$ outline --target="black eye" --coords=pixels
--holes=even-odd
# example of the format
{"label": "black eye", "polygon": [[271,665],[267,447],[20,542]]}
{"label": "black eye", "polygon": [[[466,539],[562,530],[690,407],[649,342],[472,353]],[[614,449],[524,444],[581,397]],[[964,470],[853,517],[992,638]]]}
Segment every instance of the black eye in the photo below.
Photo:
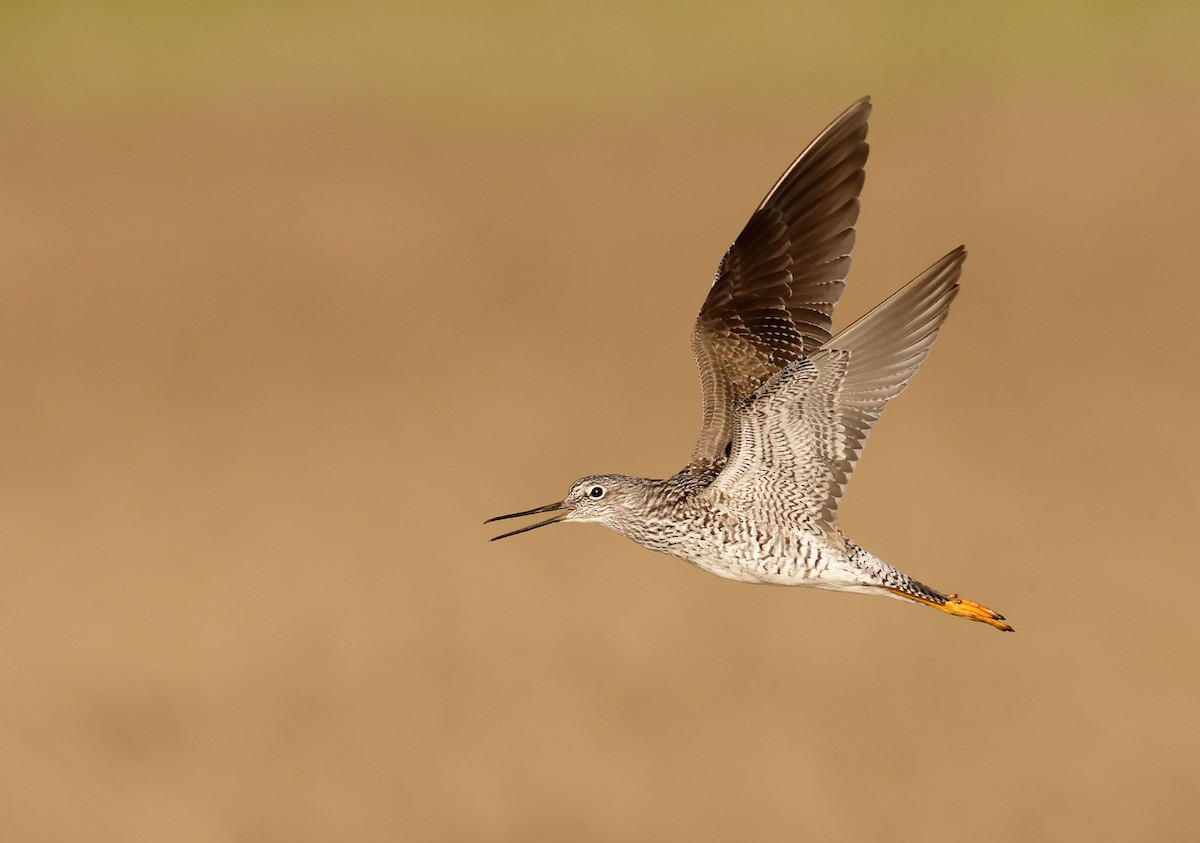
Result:
{"label": "black eye", "polygon": [[605,492],[604,488],[600,486],[595,486],[590,489],[589,494],[592,498],[597,499],[604,497]]}

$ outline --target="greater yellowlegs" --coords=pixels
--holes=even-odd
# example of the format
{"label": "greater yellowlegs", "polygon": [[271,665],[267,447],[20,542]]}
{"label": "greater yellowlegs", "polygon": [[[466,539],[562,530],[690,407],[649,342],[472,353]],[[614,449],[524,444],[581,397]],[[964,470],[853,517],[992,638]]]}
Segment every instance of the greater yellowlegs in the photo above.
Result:
{"label": "greater yellowlegs", "polygon": [[845,287],[868,151],[866,140],[870,101],[865,97],[846,110],[803,151],[774,185],[721,261],[691,337],[703,390],[703,427],[687,467],[663,480],[612,474],[589,476],[574,482],[563,501],[490,520],[554,512],[552,518],[497,536],[494,540],[562,521],[599,522],[649,549],[679,557],[719,576],[742,581],[892,596],[1011,632],[1001,615],[979,604],[928,587],[865,551],[841,532],[837,507],[867,438],[888,401],[902,392],[932,345],[956,293],[966,250],[953,250],[837,336],[831,336],[831,314]]}

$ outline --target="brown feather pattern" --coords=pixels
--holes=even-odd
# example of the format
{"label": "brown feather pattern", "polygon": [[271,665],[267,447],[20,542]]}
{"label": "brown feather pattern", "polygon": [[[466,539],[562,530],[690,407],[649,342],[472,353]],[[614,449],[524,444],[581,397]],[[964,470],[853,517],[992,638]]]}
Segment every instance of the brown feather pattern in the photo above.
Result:
{"label": "brown feather pattern", "polygon": [[832,310],[840,299],[849,268],[868,150],[866,139],[870,102],[866,97],[846,110],[795,160],[764,199],[720,263],[714,282],[695,324],[692,340],[703,392],[703,426],[689,465],[694,472],[710,470],[722,462],[733,431],[736,407],[767,380],[794,361],[820,347],[830,338]]}

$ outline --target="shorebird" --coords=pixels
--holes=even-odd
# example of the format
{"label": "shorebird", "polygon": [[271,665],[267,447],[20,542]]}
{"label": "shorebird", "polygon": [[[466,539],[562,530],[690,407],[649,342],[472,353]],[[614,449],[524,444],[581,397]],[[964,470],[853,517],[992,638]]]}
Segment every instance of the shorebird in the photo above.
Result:
{"label": "shorebird", "polygon": [[709,572],[732,580],[889,596],[1011,631],[1003,616],[982,605],[926,586],[853,543],[839,527],[838,506],[870,431],[888,402],[902,392],[928,353],[956,295],[966,250],[957,247],[836,336],[831,334],[831,315],[844,290],[864,182],[870,100],[864,97],[839,116],[792,163],[767,194],[722,260],[693,328],[692,342],[703,392],[703,427],[688,464],[671,478],[652,479],[604,473],[575,481],[562,501],[484,522],[554,512],[553,517],[495,537],[501,539],[551,524],[570,521],[601,523],[646,548],[684,559]]}

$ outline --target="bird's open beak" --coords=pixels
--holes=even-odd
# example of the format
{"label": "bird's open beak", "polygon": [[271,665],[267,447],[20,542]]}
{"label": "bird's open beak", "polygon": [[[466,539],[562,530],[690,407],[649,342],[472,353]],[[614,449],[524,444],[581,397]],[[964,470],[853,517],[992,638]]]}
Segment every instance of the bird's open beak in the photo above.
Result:
{"label": "bird's open beak", "polygon": [[[519,517],[541,513],[566,510],[565,502],[558,502],[525,511],[495,517],[487,520],[485,524],[500,520]],[[564,511],[559,515],[543,521],[506,533],[493,537],[490,542],[562,521],[568,513]]]}

